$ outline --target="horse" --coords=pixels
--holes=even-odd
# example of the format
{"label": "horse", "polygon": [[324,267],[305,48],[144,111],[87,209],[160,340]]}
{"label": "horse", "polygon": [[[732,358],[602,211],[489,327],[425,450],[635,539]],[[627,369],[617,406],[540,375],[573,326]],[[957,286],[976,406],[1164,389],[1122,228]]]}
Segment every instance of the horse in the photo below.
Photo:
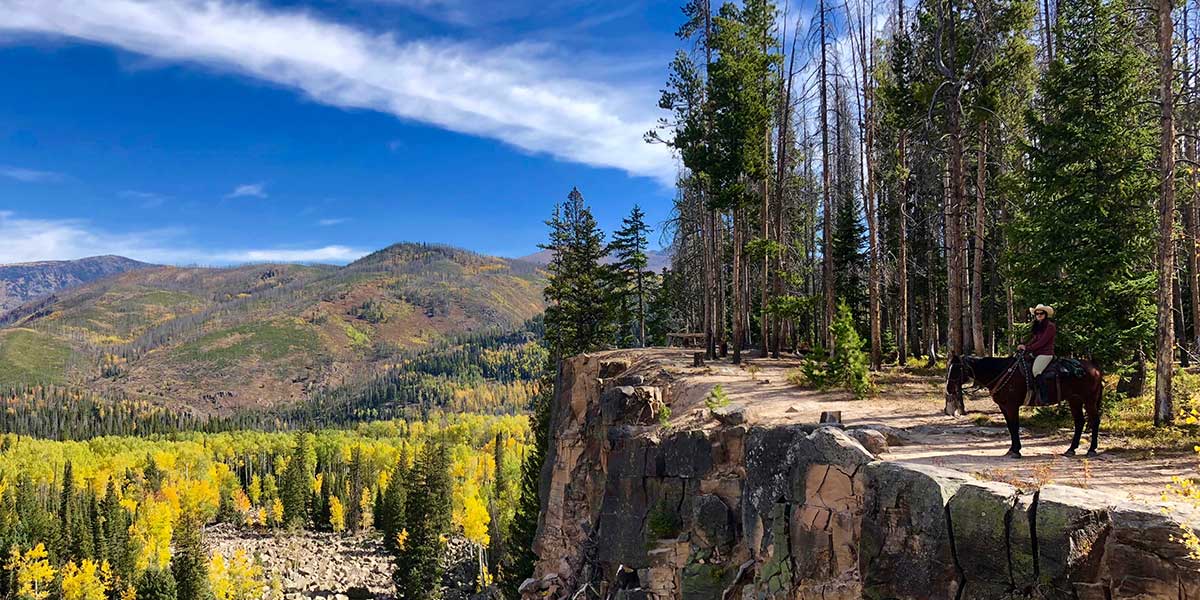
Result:
{"label": "horse", "polygon": [[[1004,457],[1021,458],[1021,442],[1019,436],[1019,409],[1026,397],[1027,383],[1022,367],[1025,358],[1022,353],[1015,357],[996,358],[957,355],[949,360],[946,380],[946,399],[961,402],[964,384],[973,381],[976,389],[986,387],[1004,416],[1011,439],[1011,445]],[[1103,392],[1102,373],[1094,363],[1080,359],[1083,370],[1083,376],[1057,375],[1059,384],[1048,386],[1061,392],[1058,401],[1067,400],[1074,420],[1074,434],[1070,447],[1064,452],[1064,456],[1074,456],[1079,445],[1085,421],[1085,411],[1090,428],[1090,446],[1086,456],[1093,457],[1097,455],[1101,400]],[[1047,367],[1047,371],[1059,367],[1056,361]]]}

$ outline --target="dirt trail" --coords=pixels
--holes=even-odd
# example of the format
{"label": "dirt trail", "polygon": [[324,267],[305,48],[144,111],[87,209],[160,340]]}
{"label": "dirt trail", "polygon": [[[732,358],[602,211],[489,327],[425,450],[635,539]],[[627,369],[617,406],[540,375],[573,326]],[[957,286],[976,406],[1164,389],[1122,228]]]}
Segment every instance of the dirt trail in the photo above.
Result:
{"label": "dirt trail", "polygon": [[[979,415],[986,415],[995,423],[1003,422],[997,407],[986,395],[967,400],[968,415],[955,418],[943,414],[942,379],[936,376],[919,376],[888,369],[875,377],[880,392],[870,399],[856,400],[847,393],[806,390],[787,382],[787,374],[800,366],[799,359],[748,359],[739,367],[726,360],[709,362],[704,368],[691,368],[691,350],[657,349],[638,355],[637,366],[648,367],[670,379],[671,425],[682,427],[716,427],[717,423],[706,414],[704,398],[719,383],[733,405],[746,406],[750,425],[816,423],[822,411],[841,411],[842,422],[848,427],[877,423],[902,430],[909,443],[894,446],[880,458],[943,466],[1029,488],[1051,482],[1108,491],[1131,498],[1157,501],[1175,476],[1200,476],[1200,459],[1195,453],[1124,450],[1122,439],[1105,435],[1101,423],[1100,455],[1091,459],[1061,457],[1071,438],[1068,430],[1032,432],[1022,429],[1023,459],[1015,460],[1002,457],[1010,442],[1005,427],[976,425]],[[1086,450],[1086,432],[1081,445]]]}

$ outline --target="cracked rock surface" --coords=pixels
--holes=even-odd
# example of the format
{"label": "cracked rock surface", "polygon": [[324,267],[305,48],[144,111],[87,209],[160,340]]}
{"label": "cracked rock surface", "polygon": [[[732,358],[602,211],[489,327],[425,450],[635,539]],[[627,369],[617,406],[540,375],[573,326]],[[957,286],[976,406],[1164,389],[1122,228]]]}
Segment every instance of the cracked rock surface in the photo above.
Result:
{"label": "cracked rock surface", "polygon": [[639,355],[621,351],[575,357],[564,362],[551,416],[552,443],[542,477],[544,512],[535,544],[538,578],[553,577],[562,583],[558,597],[594,597],[667,599],[881,598],[946,600],[997,598],[1200,599],[1200,566],[1178,539],[1181,523],[1192,517],[1096,491],[1049,484],[1034,492],[1024,492],[1004,483],[980,481],[965,473],[935,466],[878,460],[890,442],[903,442],[897,433],[850,434],[838,428],[799,423],[753,425],[725,414],[702,427],[662,426],[645,417],[648,406],[671,406],[673,389],[682,384],[664,371],[639,364]]}

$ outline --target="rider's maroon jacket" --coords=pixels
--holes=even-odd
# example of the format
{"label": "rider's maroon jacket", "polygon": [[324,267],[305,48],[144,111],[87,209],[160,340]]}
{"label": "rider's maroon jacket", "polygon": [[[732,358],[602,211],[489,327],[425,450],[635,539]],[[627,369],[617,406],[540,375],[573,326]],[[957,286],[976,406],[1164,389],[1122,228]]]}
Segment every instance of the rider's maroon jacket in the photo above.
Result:
{"label": "rider's maroon jacket", "polygon": [[1032,355],[1036,356],[1043,355],[1054,355],[1054,344],[1056,332],[1056,324],[1052,321],[1046,320],[1044,329],[1039,333],[1034,335],[1032,339],[1026,344],[1026,351]]}

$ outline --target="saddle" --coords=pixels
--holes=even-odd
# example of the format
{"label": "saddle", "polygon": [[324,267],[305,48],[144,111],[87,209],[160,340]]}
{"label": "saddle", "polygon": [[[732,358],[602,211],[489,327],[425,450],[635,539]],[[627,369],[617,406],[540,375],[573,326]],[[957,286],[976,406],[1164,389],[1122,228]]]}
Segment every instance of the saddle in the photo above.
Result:
{"label": "saddle", "polygon": [[1032,361],[1027,357],[1021,360],[1022,366],[1022,372],[1026,379],[1026,396],[1023,405],[1028,407],[1057,405],[1062,400],[1061,385],[1061,378],[1082,378],[1086,372],[1082,363],[1078,360],[1073,358],[1056,356],[1042,373],[1042,377],[1046,379],[1047,389],[1046,398],[1039,399],[1036,390],[1036,385],[1032,372]]}

